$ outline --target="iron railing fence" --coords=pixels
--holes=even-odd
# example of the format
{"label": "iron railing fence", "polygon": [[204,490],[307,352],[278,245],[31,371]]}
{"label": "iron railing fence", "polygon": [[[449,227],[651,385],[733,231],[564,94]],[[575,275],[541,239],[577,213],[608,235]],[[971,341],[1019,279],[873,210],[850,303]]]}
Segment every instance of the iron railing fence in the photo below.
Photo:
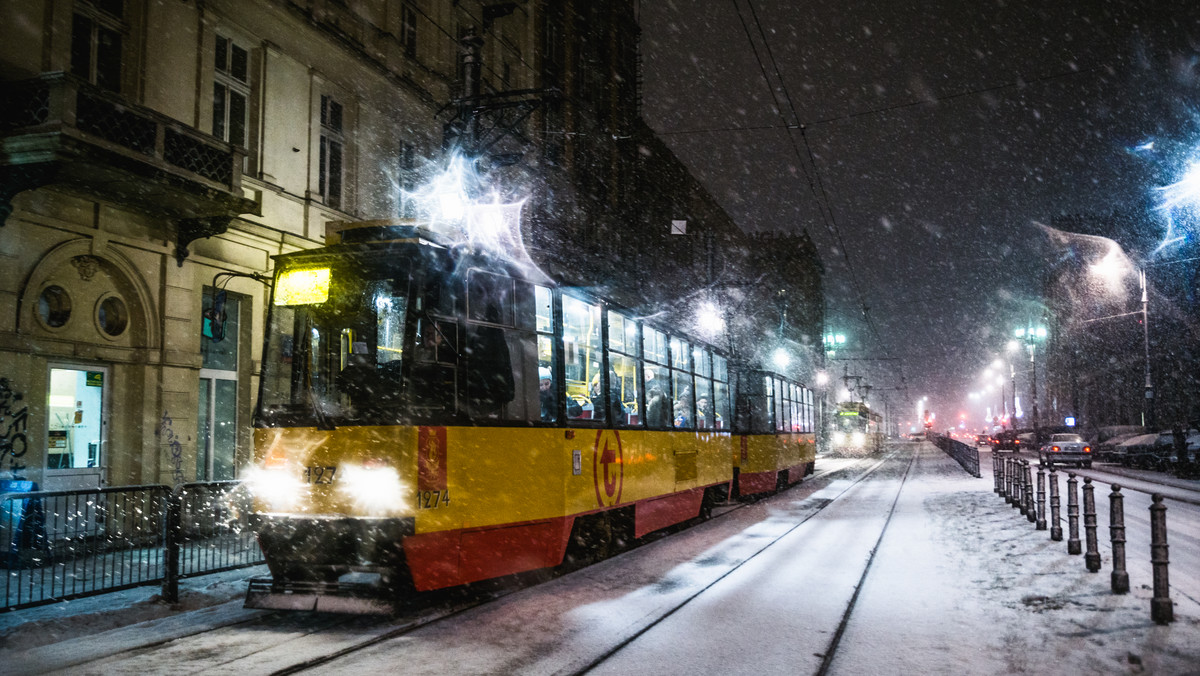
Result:
{"label": "iron railing fence", "polygon": [[249,513],[238,481],[188,483],[173,490],[165,485],[132,486],[70,491],[35,491],[0,495],[0,565],[5,574],[0,612],[149,584],[162,583],[168,600],[177,599],[179,578],[263,563],[263,557],[246,522]]}
{"label": "iron railing fence", "polygon": [[977,478],[981,478],[979,463],[979,456],[977,447],[963,443],[943,435],[931,435],[934,443],[962,466],[968,473]]}

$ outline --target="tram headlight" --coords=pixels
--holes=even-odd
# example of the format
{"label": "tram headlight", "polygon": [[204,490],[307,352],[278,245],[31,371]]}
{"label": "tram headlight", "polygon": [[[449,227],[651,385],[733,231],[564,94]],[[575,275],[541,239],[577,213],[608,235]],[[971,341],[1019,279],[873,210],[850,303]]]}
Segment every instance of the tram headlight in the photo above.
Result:
{"label": "tram headlight", "polygon": [[338,488],[345,498],[349,500],[357,512],[369,516],[390,516],[399,515],[406,512],[409,501],[409,492],[395,468],[388,466],[369,466],[346,465],[339,469]]}
{"label": "tram headlight", "polygon": [[860,431],[858,432],[854,432],[852,436],[852,444],[856,446],[862,446],[865,442],[865,434]]}
{"label": "tram headlight", "polygon": [[253,468],[248,471],[245,481],[252,496],[266,505],[268,511],[279,512],[295,511],[308,496],[309,487],[299,479],[290,467]]}
{"label": "tram headlight", "polygon": [[833,435],[833,440],[835,444],[844,444],[846,441],[846,436],[845,432],[840,431],[836,431]]}

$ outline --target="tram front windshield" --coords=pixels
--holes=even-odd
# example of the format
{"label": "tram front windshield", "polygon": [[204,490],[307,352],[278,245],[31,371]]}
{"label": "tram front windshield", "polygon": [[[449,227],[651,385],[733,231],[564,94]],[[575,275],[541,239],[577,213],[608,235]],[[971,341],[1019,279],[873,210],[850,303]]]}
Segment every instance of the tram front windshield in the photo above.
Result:
{"label": "tram front windshield", "polygon": [[[399,415],[405,398],[405,332],[415,286],[407,273],[389,265],[389,269],[321,267],[282,271],[277,279],[262,373],[261,416],[269,424],[301,425],[344,422]],[[438,343],[432,341],[435,361]]]}

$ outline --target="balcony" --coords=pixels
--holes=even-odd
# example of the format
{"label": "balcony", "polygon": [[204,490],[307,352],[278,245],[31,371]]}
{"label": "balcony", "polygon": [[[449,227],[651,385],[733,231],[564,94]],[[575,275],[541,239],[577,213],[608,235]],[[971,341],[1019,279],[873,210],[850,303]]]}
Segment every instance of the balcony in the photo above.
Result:
{"label": "balcony", "polygon": [[175,254],[180,266],[188,253],[187,246],[196,239],[223,233],[234,216],[256,211],[257,203],[244,197],[241,188],[242,150],[155,111],[129,103],[122,96],[98,89],[65,73],[48,73],[32,80],[0,83],[0,92],[7,104],[0,111],[0,227],[12,212],[11,200],[17,193],[51,184],[95,198],[138,209],[164,219],[176,242]]}

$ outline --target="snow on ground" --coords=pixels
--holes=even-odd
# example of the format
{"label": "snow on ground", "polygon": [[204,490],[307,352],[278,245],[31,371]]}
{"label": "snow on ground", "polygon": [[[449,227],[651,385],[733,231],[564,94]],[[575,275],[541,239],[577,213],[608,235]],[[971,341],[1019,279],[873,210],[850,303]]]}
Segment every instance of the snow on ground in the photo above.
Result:
{"label": "snow on ground", "polygon": [[0,673],[6,654],[94,635],[132,625],[187,616],[189,612],[229,603],[236,600],[239,609],[250,578],[268,575],[266,565],[183,579],[180,583],[180,602],[174,606],[161,600],[161,587],[156,585],[145,586],[0,614]]}

